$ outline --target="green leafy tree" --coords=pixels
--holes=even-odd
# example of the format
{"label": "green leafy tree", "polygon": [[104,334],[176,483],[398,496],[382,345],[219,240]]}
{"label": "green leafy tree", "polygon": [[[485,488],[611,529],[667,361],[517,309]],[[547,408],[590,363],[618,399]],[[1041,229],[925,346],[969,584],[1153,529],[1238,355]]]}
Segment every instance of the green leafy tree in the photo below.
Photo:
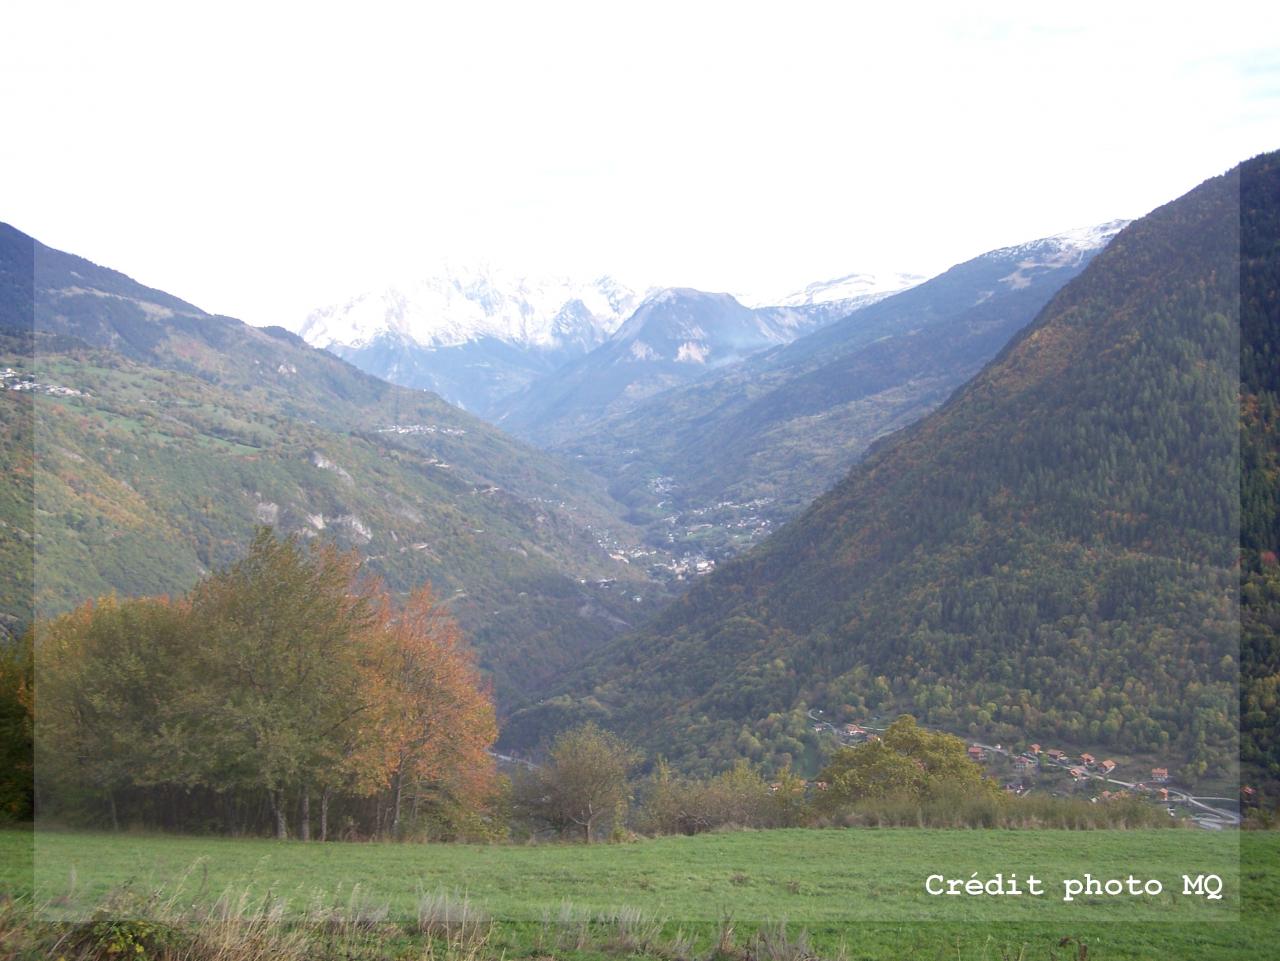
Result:
{"label": "green leafy tree", "polygon": [[287,813],[291,797],[300,800],[303,839],[310,835],[310,795],[328,784],[329,771],[347,765],[352,731],[373,706],[365,688],[361,662],[363,647],[354,641],[373,624],[373,585],[356,583],[358,559],[327,544],[306,549],[294,538],[279,540],[268,528],[259,529],[245,559],[200,583],[192,594],[192,616],[201,633],[196,657],[207,666],[207,682],[194,693],[208,702],[198,716],[204,729],[187,736],[208,745],[205,776],[211,784],[234,784],[266,791],[274,813],[277,837],[288,836]]}
{"label": "green leafy tree", "polygon": [[997,787],[983,777],[981,768],[967,756],[965,743],[954,735],[922,729],[910,715],[902,715],[890,725],[881,739],[837,751],[819,777],[828,786],[821,796],[822,807],[831,808],[865,799],[898,798],[922,801],[946,792],[951,796],[962,793],[995,795]]}
{"label": "green leafy tree", "polygon": [[33,815],[34,753],[32,715],[34,688],[34,662],[30,631],[11,641],[0,638],[0,819],[27,820]]}
{"label": "green leafy tree", "polygon": [[183,608],[162,598],[120,600],[111,596],[86,604],[38,631],[37,647],[40,666],[39,707],[35,734],[40,752],[40,777],[54,810],[76,804],[85,792],[105,805],[113,827],[119,828],[118,797],[135,785],[189,779],[189,771],[175,775],[173,765],[184,766],[190,758],[182,744],[175,744],[173,723],[182,711],[183,672],[175,669],[187,644]]}
{"label": "green leafy tree", "polygon": [[564,833],[580,831],[584,842],[590,843],[596,831],[625,812],[631,793],[630,775],[643,758],[632,746],[590,722],[560,734],[551,746],[545,763],[523,778],[518,787],[518,803],[528,817]]}

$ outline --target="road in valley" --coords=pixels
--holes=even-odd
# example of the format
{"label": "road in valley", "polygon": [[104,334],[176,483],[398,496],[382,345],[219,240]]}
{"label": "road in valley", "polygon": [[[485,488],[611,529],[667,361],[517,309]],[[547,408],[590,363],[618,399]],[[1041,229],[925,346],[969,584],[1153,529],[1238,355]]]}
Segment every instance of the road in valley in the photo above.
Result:
{"label": "road in valley", "polygon": [[[1201,828],[1216,830],[1226,827],[1238,827],[1241,822],[1240,813],[1229,809],[1212,806],[1207,801],[1222,801],[1230,799],[1203,797],[1199,798],[1173,788],[1167,788],[1169,800],[1183,803],[1190,808],[1204,813],[1192,817]],[[808,716],[815,724],[815,729],[827,730],[843,741],[843,735],[835,726],[820,716],[823,712],[819,709],[809,709]],[[1098,780],[1132,790],[1139,790],[1136,782],[1128,782],[1085,769],[1085,776],[1093,780]],[[1014,753],[998,745],[989,745],[978,742],[968,742],[990,753],[1013,757]],[[1080,765],[1047,757],[1041,761],[1068,770]],[[881,734],[884,729],[860,725],[865,730]]]}

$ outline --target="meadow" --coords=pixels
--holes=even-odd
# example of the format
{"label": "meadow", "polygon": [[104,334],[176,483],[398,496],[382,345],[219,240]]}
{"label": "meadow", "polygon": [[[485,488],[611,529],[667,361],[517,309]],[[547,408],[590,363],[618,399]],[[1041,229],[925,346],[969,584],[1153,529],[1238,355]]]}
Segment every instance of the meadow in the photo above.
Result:
{"label": "meadow", "polygon": [[[310,844],[256,840],[39,832],[0,832],[0,886],[47,918],[88,917],[101,904],[169,907],[236,903],[250,913],[269,904],[273,923],[303,925],[321,917],[365,932],[365,953],[342,949],[347,956],[421,956],[437,934],[458,947],[459,918],[485,934],[470,939],[469,958],[644,956],[701,959],[715,955],[776,961],[822,958],[1079,958],[1082,943],[1091,958],[1269,958],[1280,899],[1280,834],[1182,830],[1069,832],[901,829],[797,830],[724,833],[594,845]],[[1023,895],[931,896],[924,888],[929,876],[984,880],[1016,873]],[[1160,880],[1161,894],[1085,895],[1064,901],[1064,879],[1083,879],[1086,872],[1097,879]],[[1221,899],[1184,892],[1183,875],[1221,877]],[[1025,894],[1029,875],[1041,879],[1043,895]],[[377,930],[379,946],[370,950],[367,934]]]}

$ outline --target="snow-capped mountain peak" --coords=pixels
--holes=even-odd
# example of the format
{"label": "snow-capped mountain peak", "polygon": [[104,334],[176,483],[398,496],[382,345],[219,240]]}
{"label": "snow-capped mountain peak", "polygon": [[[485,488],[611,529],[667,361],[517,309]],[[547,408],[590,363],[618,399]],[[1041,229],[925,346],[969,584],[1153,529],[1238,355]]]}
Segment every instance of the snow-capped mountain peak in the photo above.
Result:
{"label": "snow-capped mountain peak", "polygon": [[1082,252],[1096,250],[1106,246],[1131,220],[1114,220],[1102,224],[1076,228],[1057,234],[1016,245],[991,251],[983,256],[989,259],[1012,259],[1020,254],[1041,255],[1051,252]]}
{"label": "snow-capped mountain peak", "polygon": [[1118,233],[1132,222],[1131,220],[1117,219],[1102,224],[1072,229],[1045,239],[1051,242],[1056,242],[1065,249],[1094,250],[1106,246]]}
{"label": "snow-capped mountain peak", "polygon": [[561,278],[534,278],[510,274],[492,267],[445,265],[405,286],[367,292],[348,301],[313,310],[297,331],[312,346],[361,348],[390,333],[428,348],[451,347],[489,338],[528,348],[556,349],[567,339],[597,344],[609,336],[631,312],[640,299],[636,292],[607,276],[584,282]]}
{"label": "snow-capped mountain peak", "polygon": [[988,253],[984,257],[995,260],[1013,260],[1018,269],[1001,278],[1001,282],[1016,289],[1028,286],[1030,272],[1076,265],[1086,256],[1104,247],[1132,221],[1126,220],[1114,220],[1102,224],[1072,229],[1052,236]]}
{"label": "snow-capped mountain peak", "polygon": [[825,304],[848,304],[852,306],[866,306],[880,299],[917,285],[929,278],[919,274],[895,272],[856,272],[832,279],[811,283],[802,289],[771,301],[769,306],[797,307]]}

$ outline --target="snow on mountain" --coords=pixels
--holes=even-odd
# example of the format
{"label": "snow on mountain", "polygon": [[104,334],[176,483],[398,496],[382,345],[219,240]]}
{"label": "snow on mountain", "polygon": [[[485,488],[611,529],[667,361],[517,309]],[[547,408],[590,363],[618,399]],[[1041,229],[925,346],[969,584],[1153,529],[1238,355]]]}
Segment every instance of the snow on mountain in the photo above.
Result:
{"label": "snow on mountain", "polygon": [[[790,342],[822,323],[814,318],[813,311],[795,307],[776,307],[748,308],[731,294],[706,292],[688,288],[667,288],[651,292],[601,349],[603,354],[655,362],[672,361],[710,366],[732,363],[755,351]],[[613,349],[618,344],[626,346],[624,350]]]}
{"label": "snow on mountain", "polygon": [[797,307],[838,303],[852,307],[865,306],[890,295],[917,285],[929,278],[922,275],[909,273],[887,272],[880,273],[856,272],[833,279],[811,283],[801,290],[770,301],[769,306]]}
{"label": "snow on mountain", "polygon": [[447,266],[406,286],[364,293],[348,301],[314,310],[297,331],[312,346],[361,348],[390,333],[428,348],[453,347],[488,338],[531,349],[555,349],[571,344],[589,349],[607,338],[632,311],[641,298],[635,291],[606,276],[586,283],[562,278],[535,278],[516,276],[487,266],[467,267]]}
{"label": "snow on mountain", "polygon": [[[800,290],[778,297],[740,298],[745,305],[757,307],[770,306],[799,308],[823,306],[837,307],[844,312],[850,312],[921,284],[930,278],[919,274],[899,272],[856,272],[844,276],[812,283]],[[1131,221],[1114,220],[1103,224],[1077,228],[1049,237],[988,253],[985,258],[998,259],[1022,257],[1028,262],[1020,265],[1019,270],[1065,266],[1078,262],[1084,254],[1102,248]],[[1021,286],[1025,276],[1016,272],[1006,279],[1013,286]]]}
{"label": "snow on mountain", "polygon": [[826,280],[816,280],[802,289],[780,294],[775,292],[764,296],[741,296],[737,299],[749,307],[789,307],[804,308],[823,307],[854,311],[928,280],[921,274],[905,274],[888,271],[881,273],[860,272]]}
{"label": "snow on mountain", "polygon": [[1085,257],[1105,246],[1132,221],[1114,220],[1103,224],[1073,229],[1056,235],[1007,248],[996,250],[984,255],[984,259],[1013,261],[1017,268],[999,281],[1014,289],[1025,288],[1030,282],[1030,273],[1037,271],[1076,265]]}
{"label": "snow on mountain", "polygon": [[[926,277],[901,272],[858,272],[815,283],[780,297],[744,302],[730,295],[683,288],[654,288],[642,293],[605,276],[589,281],[523,276],[488,266],[462,267],[447,264],[407,285],[376,290],[312,312],[297,331],[312,346],[328,349],[371,374],[405,386],[430,390],[478,415],[529,431],[574,429],[606,408],[627,404],[709,370],[737,363],[757,351],[790,344],[886,298],[922,284]],[[1106,244],[1127,222],[1114,221],[983,255],[992,275],[979,299],[991,298],[998,287],[1021,290],[1047,270],[1081,264],[1090,253]]]}
{"label": "snow on mountain", "polygon": [[1125,219],[1117,219],[1102,224],[1072,229],[1045,239],[1039,243],[1056,243],[1063,249],[1079,250],[1083,251],[1099,249],[1106,246],[1118,233],[1133,221]]}

